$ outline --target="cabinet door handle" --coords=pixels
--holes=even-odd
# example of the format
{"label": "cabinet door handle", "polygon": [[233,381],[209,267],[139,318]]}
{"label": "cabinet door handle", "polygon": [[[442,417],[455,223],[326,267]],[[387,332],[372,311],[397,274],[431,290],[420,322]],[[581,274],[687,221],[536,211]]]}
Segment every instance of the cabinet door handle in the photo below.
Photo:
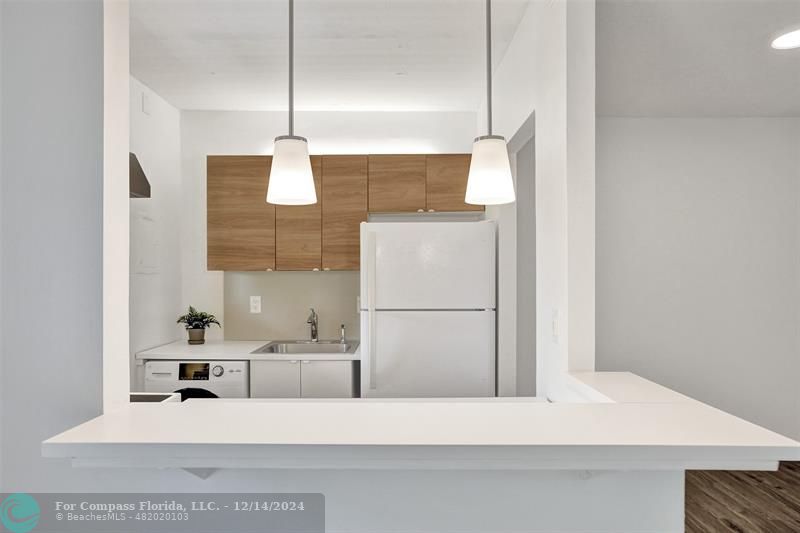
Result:
{"label": "cabinet door handle", "polygon": [[296,360],[290,360],[292,361],[288,361],[292,364],[296,364],[300,361]]}
{"label": "cabinet door handle", "polygon": [[419,213],[423,213],[424,211],[424,209],[418,209],[417,212]]}
{"label": "cabinet door handle", "polygon": [[316,268],[311,269],[315,272],[317,272],[321,269],[315,267]]}
{"label": "cabinet door handle", "polygon": [[433,209],[428,209],[428,212],[433,213],[431,212],[435,212],[435,210]]}
{"label": "cabinet door handle", "polygon": [[304,360],[303,359],[302,364],[307,364],[311,362],[308,360]]}

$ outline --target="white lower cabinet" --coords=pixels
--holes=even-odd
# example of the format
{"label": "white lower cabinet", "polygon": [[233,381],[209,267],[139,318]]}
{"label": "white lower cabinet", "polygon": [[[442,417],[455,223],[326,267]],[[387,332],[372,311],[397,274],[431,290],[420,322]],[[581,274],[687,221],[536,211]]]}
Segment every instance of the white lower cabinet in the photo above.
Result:
{"label": "white lower cabinet", "polygon": [[250,384],[251,398],[348,398],[356,395],[357,385],[357,366],[354,361],[314,361],[310,360],[286,361],[268,361],[252,360],[250,366]]}
{"label": "white lower cabinet", "polygon": [[303,361],[301,365],[301,398],[345,398],[354,396],[354,364],[349,361]]}
{"label": "white lower cabinet", "polygon": [[296,398],[301,396],[301,366],[299,361],[250,361],[250,396],[254,398]]}

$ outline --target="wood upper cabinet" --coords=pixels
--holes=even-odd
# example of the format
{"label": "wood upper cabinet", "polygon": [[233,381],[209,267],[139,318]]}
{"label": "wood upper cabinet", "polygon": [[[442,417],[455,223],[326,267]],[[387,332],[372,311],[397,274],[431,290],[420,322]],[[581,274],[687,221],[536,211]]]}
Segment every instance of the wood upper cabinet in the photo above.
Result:
{"label": "wood upper cabinet", "polygon": [[471,154],[436,154],[427,156],[427,198],[426,211],[483,211],[485,206],[468,204],[464,202],[471,157]]}
{"label": "wood upper cabinet", "polygon": [[369,184],[369,202],[368,207],[370,212],[417,212],[426,210],[426,155],[370,155],[368,164]]}
{"label": "wood upper cabinet", "polygon": [[275,207],[265,201],[271,162],[271,156],[207,156],[207,269],[212,270],[228,270],[232,271],[265,270],[275,268]]}
{"label": "wood upper cabinet", "polygon": [[482,211],[485,207],[466,204],[464,200],[471,156],[467,154],[349,155],[311,156],[311,164],[316,187],[318,203],[306,206],[276,206],[265,202],[271,163],[270,156],[207,156],[207,264],[209,270],[247,271],[266,270],[302,271],[307,270],[358,270],[360,266],[360,223],[367,220],[368,213],[400,213],[470,211]]}
{"label": "wood upper cabinet", "polygon": [[321,188],[322,160],[321,156],[311,156],[311,165],[314,178],[317,197],[317,204],[301,206],[290,206],[280,205],[276,206],[276,243],[275,256],[276,270],[286,271],[312,270],[321,268],[321,211]]}
{"label": "wood upper cabinet", "polygon": [[360,223],[367,220],[368,204],[367,168],[368,156],[349,155],[322,157],[322,266],[324,270],[358,270],[360,262]]}

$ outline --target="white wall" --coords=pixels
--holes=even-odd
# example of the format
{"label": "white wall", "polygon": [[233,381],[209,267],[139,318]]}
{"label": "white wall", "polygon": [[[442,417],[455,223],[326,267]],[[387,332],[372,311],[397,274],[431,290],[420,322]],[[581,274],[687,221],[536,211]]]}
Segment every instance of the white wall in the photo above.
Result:
{"label": "white wall", "polygon": [[665,119],[599,118],[598,122],[597,235],[597,357],[600,370],[628,370],[776,431],[800,439],[800,251],[800,119]]}
{"label": "white wall", "polygon": [[[517,300],[518,296],[517,291],[517,203],[497,206],[486,206],[485,218],[495,221],[498,229],[497,250],[497,396],[518,396],[517,379],[518,375],[517,362]],[[511,153],[510,162],[516,190],[517,172],[517,160]]]}
{"label": "white wall", "polygon": [[[274,137],[286,133],[287,113],[275,112],[232,112],[182,111],[181,116],[182,156],[182,171],[184,202],[181,227],[184,245],[182,249],[183,305],[191,304],[217,315],[223,322],[223,330],[209,329],[209,338],[221,338],[224,334],[224,276],[222,272],[207,272],[206,264],[206,156],[212,154],[270,154]],[[475,112],[301,112],[296,115],[296,132],[309,138],[310,153],[336,154],[469,152],[475,132]],[[265,300],[263,305],[273,305]]]}
{"label": "white wall", "polygon": [[180,112],[135,78],[130,78],[130,150],[135,153],[151,185],[151,199],[130,199],[130,330],[131,384],[132,390],[142,390],[143,384],[138,381],[133,356],[136,352],[173,341],[184,335],[182,328],[174,322],[182,310],[181,292],[180,213],[183,197],[181,190]]}
{"label": "white wall", "polygon": [[[568,366],[569,371],[591,371],[595,369],[595,292],[595,129],[595,0],[573,0],[566,3],[566,36],[565,40],[566,58],[566,150],[567,220],[567,312],[563,318],[567,322]],[[546,197],[542,203],[549,202]]]}
{"label": "white wall", "polygon": [[129,346],[129,294],[130,290],[129,267],[130,236],[129,203],[129,168],[130,128],[128,107],[130,103],[129,86],[129,5],[127,0],[104,0],[102,4],[103,52],[103,149],[102,160],[103,182],[102,214],[103,218],[102,266],[103,334],[102,338],[103,360],[103,405],[105,410],[127,403],[130,384]]}
{"label": "white wall", "polygon": [[[494,121],[496,133],[512,137],[531,116],[535,115],[536,239],[537,394],[556,399],[567,399],[560,385],[563,374],[568,370],[590,370],[594,368],[594,123],[594,0],[532,0],[512,42],[495,72]],[[488,216],[517,219],[507,214],[514,206],[487,209]]]}

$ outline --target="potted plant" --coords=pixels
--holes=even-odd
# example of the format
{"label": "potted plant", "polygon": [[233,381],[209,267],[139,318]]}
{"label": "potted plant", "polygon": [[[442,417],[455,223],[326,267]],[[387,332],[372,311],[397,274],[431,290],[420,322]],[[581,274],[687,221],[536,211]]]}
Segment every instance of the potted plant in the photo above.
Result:
{"label": "potted plant", "polygon": [[187,313],[179,317],[177,321],[178,324],[184,324],[189,336],[188,343],[192,345],[199,344],[204,344],[205,340],[205,330],[212,324],[221,325],[214,315],[204,312],[198,311],[190,305]]}

